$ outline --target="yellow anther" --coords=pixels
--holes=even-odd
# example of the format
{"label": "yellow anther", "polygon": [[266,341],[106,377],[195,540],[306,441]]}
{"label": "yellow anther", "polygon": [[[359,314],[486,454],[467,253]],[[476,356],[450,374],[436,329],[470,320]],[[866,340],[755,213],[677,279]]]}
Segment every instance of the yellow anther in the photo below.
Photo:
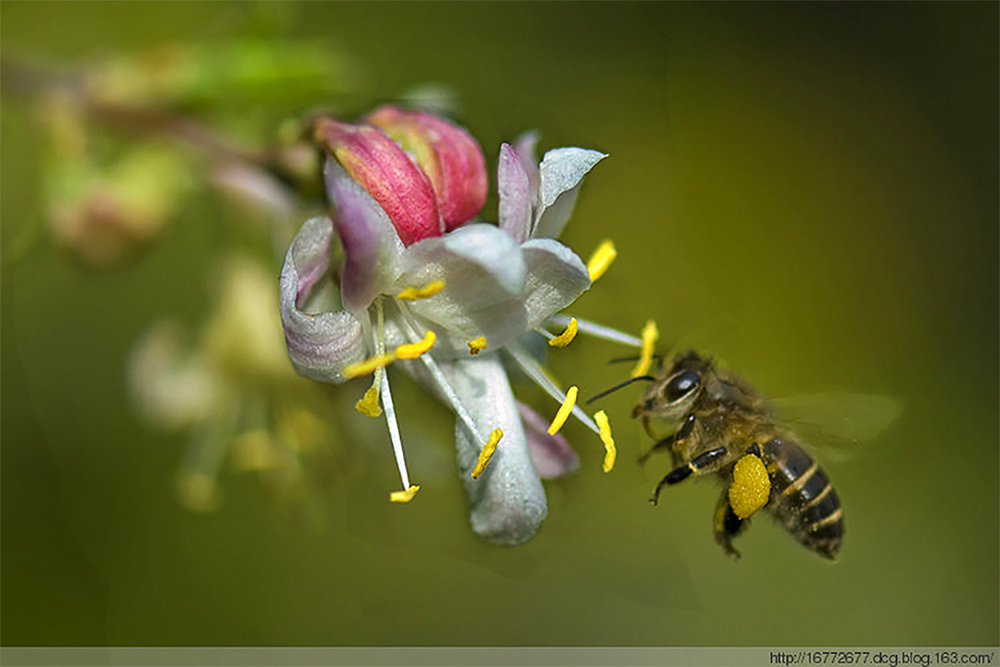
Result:
{"label": "yellow anther", "polygon": [[594,282],[602,276],[617,256],[617,252],[613,244],[610,240],[604,240],[598,247],[591,256],[587,265],[588,272],[591,282]]}
{"label": "yellow anther", "polygon": [[408,489],[401,491],[395,491],[390,494],[390,501],[396,503],[407,503],[411,501],[420,488],[420,485],[411,485]]}
{"label": "yellow anther", "polygon": [[745,519],[751,516],[766,505],[769,498],[771,486],[766,467],[762,460],[757,456],[752,454],[747,454],[738,461],[733,469],[733,483],[728,492],[729,503],[736,515],[741,519]]}
{"label": "yellow anther", "polygon": [[477,478],[484,470],[494,454],[498,444],[503,436],[503,432],[500,428],[496,428],[491,434],[488,440],[484,445],[480,453],[478,461],[471,474],[472,478]]}
{"label": "yellow anther", "polygon": [[562,348],[567,346],[572,342],[576,335],[578,330],[578,323],[575,317],[571,319],[564,332],[552,339],[548,341],[549,346]]}
{"label": "yellow anther", "polygon": [[431,349],[435,342],[436,336],[433,331],[428,330],[423,340],[417,343],[407,344],[401,345],[396,348],[394,353],[397,359],[416,359]]}
{"label": "yellow anther", "polygon": [[655,345],[659,337],[659,333],[655,321],[649,320],[645,325],[641,333],[642,347],[639,362],[632,372],[630,376],[634,378],[647,374],[651,365]]}
{"label": "yellow anther", "polygon": [[609,421],[605,411],[602,410],[594,414],[594,419],[600,430],[600,437],[605,446],[606,452],[603,464],[603,470],[606,474],[613,469],[616,458],[616,447],[611,432]]}
{"label": "yellow anther", "polygon": [[347,366],[344,370],[345,377],[351,379],[372,373],[379,368],[383,368],[393,362],[396,357],[392,354],[381,354],[358,363]]}
{"label": "yellow anther", "polygon": [[363,397],[355,405],[356,410],[366,416],[371,417],[378,417],[382,414],[382,410],[379,404],[379,400],[380,394],[377,386],[373,384],[365,393]]}
{"label": "yellow anther", "polygon": [[555,435],[562,427],[572,410],[575,404],[578,392],[577,386],[571,386],[567,392],[566,397],[549,427],[547,432],[551,435]]}
{"label": "yellow anther", "polygon": [[485,336],[481,336],[468,342],[469,349],[470,355],[478,355],[478,353],[487,347],[487,342]]}
{"label": "yellow anther", "polygon": [[423,287],[409,287],[400,292],[396,297],[403,300],[416,300],[429,298],[441,292],[445,287],[445,282],[441,280],[436,280]]}

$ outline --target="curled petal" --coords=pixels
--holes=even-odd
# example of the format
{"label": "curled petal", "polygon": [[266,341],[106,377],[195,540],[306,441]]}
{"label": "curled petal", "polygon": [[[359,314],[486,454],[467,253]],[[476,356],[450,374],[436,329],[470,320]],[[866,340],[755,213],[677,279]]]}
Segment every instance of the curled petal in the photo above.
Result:
{"label": "curled petal", "polygon": [[523,424],[532,461],[539,476],[543,479],[553,479],[577,471],[580,460],[561,434],[549,435],[548,430],[548,423],[543,417],[521,402],[517,402],[517,408]]}
{"label": "curled petal", "polygon": [[535,328],[552,315],[574,302],[591,284],[587,269],[582,260],[571,250],[554,239],[534,239],[521,245],[521,249],[527,269],[527,275],[524,302],[528,329]]}
{"label": "curled petal", "polygon": [[[483,441],[474,441],[461,424],[456,425],[457,456],[459,473],[466,487],[473,530],[490,541],[501,544],[520,544],[534,536],[547,515],[545,493],[531,459],[525,434],[505,372],[496,354],[484,354],[473,360],[464,360],[443,364],[442,369],[481,433]],[[503,436],[488,466],[477,479],[470,478],[486,436],[493,428],[501,428]]]}
{"label": "curled petal", "polygon": [[532,207],[535,191],[531,189],[528,174],[514,148],[504,142],[500,149],[498,164],[499,218],[499,227],[509,233],[520,244],[528,239],[531,225]]}
{"label": "curled petal", "polygon": [[348,173],[385,211],[406,246],[423,239],[440,235],[444,230],[433,186],[425,173],[391,138],[378,128],[370,126],[358,126],[340,123],[331,119],[323,119],[316,124],[316,139],[327,147]]}
{"label": "curled petal", "polygon": [[485,203],[488,187],[484,158],[477,142],[462,128],[429,113],[405,111],[394,106],[385,106],[373,112],[367,120],[382,129],[416,159],[432,182],[446,230],[452,230],[473,218]]}
{"label": "curled petal", "polygon": [[536,238],[558,237],[570,215],[578,193],[578,187],[584,175],[607,155],[596,151],[571,147],[555,149],[547,152],[540,166],[540,202],[535,214],[536,221],[532,236]]}
{"label": "curled petal", "polygon": [[440,347],[467,354],[467,341],[485,335],[490,347],[501,346],[524,331],[526,324],[522,305],[527,271],[521,251],[510,235],[491,225],[475,224],[463,227],[440,238],[429,239],[413,246],[402,256],[400,273],[397,283],[399,287],[422,286],[441,280],[446,287],[431,298],[411,302],[410,309],[436,326]]}
{"label": "curled petal", "polygon": [[341,289],[344,306],[349,310],[356,313],[367,309],[376,295],[380,294],[393,280],[396,259],[403,250],[403,245],[386,213],[347,173],[334,159],[327,159],[325,178],[328,190],[337,208],[334,224],[344,249],[345,258],[341,276]]}
{"label": "curled petal", "polygon": [[286,255],[280,282],[280,310],[288,353],[294,367],[303,376],[322,381],[337,383],[344,381],[343,370],[346,366],[361,361],[365,352],[360,321],[346,311],[328,312],[315,314],[306,312],[304,308],[314,288],[326,274],[330,241],[333,235],[333,224],[328,218],[317,217],[307,221],[296,235]]}

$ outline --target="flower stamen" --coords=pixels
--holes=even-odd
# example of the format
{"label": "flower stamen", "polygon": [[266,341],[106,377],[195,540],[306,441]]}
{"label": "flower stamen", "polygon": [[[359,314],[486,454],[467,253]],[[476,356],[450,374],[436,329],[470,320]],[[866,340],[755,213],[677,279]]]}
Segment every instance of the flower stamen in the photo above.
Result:
{"label": "flower stamen", "polygon": [[396,348],[394,353],[396,358],[401,359],[416,359],[431,349],[435,342],[436,336],[433,331],[428,330],[421,341],[414,343],[400,345]]}
{"label": "flower stamen", "polygon": [[574,318],[564,315],[554,315],[546,321],[556,326],[568,327],[571,321],[576,319],[579,332],[601,339],[632,347],[641,348],[644,342],[640,339],[609,327],[585,320]]}
{"label": "flower stamen", "polygon": [[387,366],[395,360],[395,355],[391,353],[377,355],[346,367],[343,372],[346,378],[351,379],[372,373]]}
{"label": "flower stamen", "polygon": [[395,491],[390,493],[390,501],[396,503],[407,503],[411,501],[420,488],[420,485],[412,485],[401,491]]}
{"label": "flower stamen", "polygon": [[487,347],[487,342],[485,336],[481,336],[469,341],[468,344],[470,355],[474,356]]}
{"label": "flower stamen", "polygon": [[382,410],[379,404],[379,392],[377,384],[374,383],[365,393],[362,399],[358,400],[354,408],[362,414],[369,417],[378,417],[382,414]]}
{"label": "flower stamen", "polygon": [[592,283],[597,281],[603,275],[613,262],[617,256],[617,252],[611,240],[604,240],[598,247],[591,256],[587,265],[588,274]]}
{"label": "flower stamen", "polygon": [[496,428],[491,434],[489,439],[484,445],[481,451],[476,465],[471,473],[471,478],[476,479],[483,472],[496,451],[497,446],[503,435],[501,428]]}
{"label": "flower stamen", "polygon": [[548,345],[552,347],[557,347],[561,348],[566,347],[573,341],[578,331],[578,322],[576,318],[570,318],[569,324],[563,332],[548,341]]}
{"label": "flower stamen", "polygon": [[600,429],[600,437],[605,447],[606,452],[603,464],[603,470],[606,474],[613,469],[616,458],[616,447],[611,432],[609,421],[605,411],[602,410],[594,414],[594,418]]}
{"label": "flower stamen", "polygon": [[572,385],[567,392],[565,398],[550,425],[548,429],[549,435],[555,435],[562,427],[569,416],[575,405],[578,392],[578,387]]}
{"label": "flower stamen", "polygon": [[[519,344],[511,344],[506,349],[525,373],[540,387],[554,399],[561,404],[567,401],[567,394],[561,391],[554,381],[536,361]],[[574,404],[571,410],[572,414],[588,428],[596,434],[600,432],[598,427],[590,417]]]}
{"label": "flower stamen", "polygon": [[429,298],[439,293],[445,288],[446,284],[444,280],[436,280],[423,287],[408,287],[400,292],[397,296],[398,299],[405,300],[417,300]]}
{"label": "flower stamen", "polygon": [[639,361],[631,374],[633,378],[646,375],[652,363],[655,344],[659,337],[659,333],[656,324],[654,320],[648,320],[641,333],[642,339],[642,348]]}
{"label": "flower stamen", "polygon": [[402,444],[388,380],[388,374],[383,373],[381,380],[381,391],[384,410],[396,461],[403,487],[406,491],[396,492],[390,495],[390,501],[395,502],[409,502],[420,486],[412,486],[408,476]]}

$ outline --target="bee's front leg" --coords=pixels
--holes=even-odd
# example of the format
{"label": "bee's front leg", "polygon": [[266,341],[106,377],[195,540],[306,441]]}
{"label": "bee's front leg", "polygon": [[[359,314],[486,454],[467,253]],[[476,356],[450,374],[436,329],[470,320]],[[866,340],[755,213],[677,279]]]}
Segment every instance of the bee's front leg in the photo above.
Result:
{"label": "bee's front leg", "polygon": [[[694,427],[696,420],[695,414],[691,413],[684,420],[676,432],[664,438],[658,440],[649,451],[639,457],[639,463],[642,464],[653,454],[664,449],[672,449],[674,445],[683,441],[690,435]],[[644,418],[643,423],[645,429],[652,438],[657,439],[650,431],[648,418]]]}
{"label": "bee's front leg", "polygon": [[657,486],[654,492],[653,496],[650,500],[651,504],[656,505],[661,491],[664,486],[676,484],[688,478],[691,474],[703,471],[728,453],[726,447],[719,447],[714,449],[704,452],[693,459],[688,463],[673,470],[664,477]]}
{"label": "bee's front leg", "polygon": [[749,524],[748,520],[740,519],[735,513],[730,505],[727,488],[721,494],[714,515],[714,530],[715,540],[725,551],[729,555],[737,559],[741,558],[741,553],[732,544],[732,539],[741,533]]}

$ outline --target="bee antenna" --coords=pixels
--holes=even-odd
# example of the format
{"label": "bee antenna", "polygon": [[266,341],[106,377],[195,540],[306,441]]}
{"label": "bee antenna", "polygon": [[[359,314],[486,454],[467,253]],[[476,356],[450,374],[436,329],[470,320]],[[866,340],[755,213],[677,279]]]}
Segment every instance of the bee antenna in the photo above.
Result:
{"label": "bee antenna", "polygon": [[632,378],[618,384],[587,399],[585,404],[589,404],[593,402],[625,387],[637,381],[655,381],[656,377],[645,375]]}
{"label": "bee antenna", "polygon": [[[606,363],[610,364],[639,361],[641,355],[633,355],[632,356],[620,357],[611,359]],[[663,358],[664,358],[662,354],[654,354],[651,358],[657,361],[658,365],[662,366]]]}

